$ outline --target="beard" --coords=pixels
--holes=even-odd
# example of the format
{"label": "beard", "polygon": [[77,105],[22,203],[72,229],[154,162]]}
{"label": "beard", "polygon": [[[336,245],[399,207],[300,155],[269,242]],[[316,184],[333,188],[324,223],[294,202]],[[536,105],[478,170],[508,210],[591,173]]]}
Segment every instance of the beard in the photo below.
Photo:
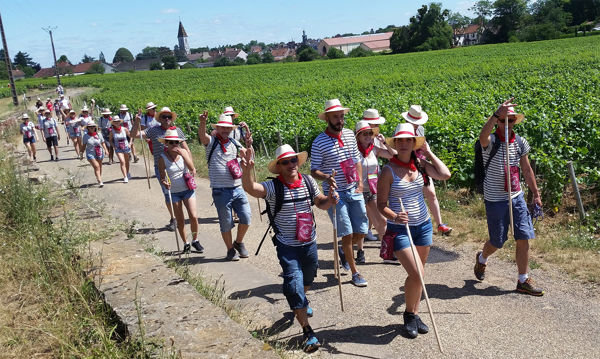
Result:
{"label": "beard", "polygon": [[344,124],[343,122],[340,122],[336,124],[329,123],[328,126],[330,129],[331,130],[335,132],[339,132],[342,131]]}

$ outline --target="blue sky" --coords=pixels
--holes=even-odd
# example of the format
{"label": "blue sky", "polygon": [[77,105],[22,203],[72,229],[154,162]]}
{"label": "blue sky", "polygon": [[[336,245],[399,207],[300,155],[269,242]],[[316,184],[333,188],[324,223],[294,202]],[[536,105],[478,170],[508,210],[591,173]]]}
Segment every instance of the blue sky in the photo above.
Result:
{"label": "blue sky", "polygon": [[[154,0],[138,1],[116,0],[85,1],[66,0],[54,1],[32,0],[5,0],[0,3],[0,8],[11,58],[19,51],[26,52],[44,67],[49,67],[53,63],[49,36],[41,27],[56,26],[53,34],[57,57],[64,53],[75,64],[86,54],[97,58],[101,50],[109,63],[119,47],[127,47],[135,56],[146,46],[167,46],[171,48],[177,43],[178,22],[180,18],[187,33],[190,47],[214,46],[259,40],[266,43],[292,40],[300,41],[303,29],[310,38],[320,38],[332,36],[338,33],[358,33],[372,28],[376,29],[391,24],[400,25],[407,24],[409,19],[424,2],[371,0],[321,1],[308,0],[300,1],[235,1],[160,1]],[[465,0],[441,0],[444,8],[467,15],[473,15],[467,10],[475,1]]]}

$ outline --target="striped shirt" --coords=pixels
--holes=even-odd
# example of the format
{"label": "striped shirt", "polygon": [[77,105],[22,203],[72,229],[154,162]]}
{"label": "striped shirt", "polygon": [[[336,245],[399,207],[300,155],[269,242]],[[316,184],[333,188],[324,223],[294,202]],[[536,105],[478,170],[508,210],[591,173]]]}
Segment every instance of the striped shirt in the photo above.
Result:
{"label": "striped shirt", "polygon": [[23,135],[23,139],[28,139],[34,137],[35,125],[30,121],[25,122],[27,123],[21,123],[20,126],[20,130]]}
{"label": "striped shirt", "polygon": [[[506,173],[504,169],[506,154],[506,146],[503,141],[489,164],[484,181],[484,200],[494,202],[507,201],[507,192],[504,188]],[[516,140],[509,144],[510,166],[519,166],[520,157],[527,155],[531,149],[525,138],[521,137],[523,144],[523,149],[522,153]],[[487,163],[492,147],[492,142],[482,151],[483,163]],[[510,193],[513,199],[523,192],[521,191]],[[494,140],[495,136],[491,134],[492,141]]]}
{"label": "striped shirt", "polygon": [[57,131],[58,131],[56,122],[53,118],[47,119],[49,118],[45,118],[42,122],[41,124],[41,128],[43,132],[44,136],[44,138],[55,137],[58,135]]}
{"label": "striped shirt", "polygon": [[[319,170],[325,174],[330,174],[334,168],[336,172],[335,178],[339,191],[347,190],[355,187],[357,183],[347,183],[340,163],[350,158],[356,163],[359,162],[362,156],[359,152],[353,130],[343,128],[341,135],[344,146],[340,148],[336,138],[332,138],[323,132],[318,135],[312,143],[311,152],[311,170]],[[323,191],[327,194],[329,187],[329,183],[325,181],[322,182]]]}
{"label": "striped shirt", "polygon": [[[399,199],[400,197],[408,214],[409,219],[408,224],[411,226],[420,225],[430,218],[426,204],[424,200],[423,191],[424,182],[423,177],[419,171],[417,177],[413,182],[408,182],[397,176],[395,172],[391,166],[387,165],[390,169],[393,175],[393,181],[391,186],[388,200],[390,209],[397,213],[402,211]],[[388,219],[387,223],[394,224],[398,224]]]}
{"label": "striped shirt", "polygon": [[367,157],[361,156],[362,175],[363,187],[363,193],[370,192],[370,189],[368,181],[368,174],[379,174],[379,166],[378,159],[376,155],[376,150],[377,149],[373,148]]}
{"label": "striped shirt", "polygon": [[[166,131],[160,126],[156,126],[154,127],[148,128],[144,131],[146,138],[152,141],[152,153],[154,157],[154,166],[157,167],[158,165],[158,159],[163,152],[164,154],[164,145],[157,140],[163,137]],[[176,128],[179,138],[186,140],[185,136],[181,129],[178,127]]]}
{"label": "striped shirt", "polygon": [[101,144],[105,142],[105,141],[101,133],[97,133],[97,135],[95,136],[90,136],[87,132],[83,135],[82,142],[85,146],[86,144],[86,156],[96,157],[95,147],[98,146],[101,148],[102,156],[104,156],[104,150]]}
{"label": "striped shirt", "polygon": [[129,130],[131,130],[132,126],[132,122],[131,120],[132,118],[129,112],[127,112],[124,114],[123,115],[120,111],[118,115],[117,113],[117,117],[123,120],[123,127],[124,127]]}
{"label": "striped shirt", "polygon": [[[275,225],[280,232],[276,235],[277,240],[283,244],[290,246],[301,246],[309,244],[316,240],[316,226],[313,220],[312,242],[301,242],[296,239],[296,213],[312,213],[310,203],[311,203],[310,194],[304,182],[304,177],[306,177],[307,181],[312,187],[313,191],[313,200],[321,193],[315,180],[310,175],[303,175],[302,186],[298,188],[290,189],[284,185],[284,195],[282,207],[275,217]],[[265,198],[272,210],[274,210],[276,202],[275,190],[275,186],[272,180],[261,183],[267,192]]]}
{"label": "striped shirt", "polygon": [[[230,139],[225,145],[226,153],[223,152],[219,144],[215,147],[210,160],[209,169],[210,188],[229,188],[236,187],[241,185],[241,178],[234,180],[226,164],[229,161],[237,158],[238,150],[233,141]],[[215,136],[211,136],[209,143],[206,147],[206,158],[208,162],[208,157],[215,141],[218,141]]]}

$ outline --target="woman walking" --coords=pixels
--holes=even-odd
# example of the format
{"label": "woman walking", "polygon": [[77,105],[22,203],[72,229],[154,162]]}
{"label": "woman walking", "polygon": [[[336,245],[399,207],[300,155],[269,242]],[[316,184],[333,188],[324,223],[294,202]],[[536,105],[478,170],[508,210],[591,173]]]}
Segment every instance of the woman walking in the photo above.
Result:
{"label": "woman walking", "polygon": [[23,114],[22,118],[23,122],[20,126],[20,132],[23,136],[23,142],[27,149],[29,155],[29,159],[34,162],[36,161],[36,150],[35,143],[37,140],[37,135],[35,129],[35,125],[29,119],[28,114]]}
{"label": "woman walking", "polygon": [[69,112],[69,116],[65,119],[65,123],[67,134],[71,140],[73,144],[76,154],[77,158],[81,160],[83,158],[82,154],[80,150],[81,142],[81,138],[80,119],[76,117],[76,113],[72,108]]}
{"label": "woman walking", "polygon": [[195,169],[191,153],[180,146],[184,139],[179,137],[177,130],[173,128],[165,132],[164,137],[157,140],[165,145],[165,152],[161,154],[158,160],[158,171],[162,185],[170,191],[171,198],[169,198],[169,193],[165,194],[165,201],[168,203],[172,200],[173,211],[175,216],[178,230],[184,244],[183,253],[190,253],[190,247],[185,234],[185,220],[183,210],[183,204],[186,208],[188,213],[192,235],[192,245],[199,253],[203,253],[204,249],[197,239],[198,231],[198,223],[196,209],[196,204],[195,191],[196,185],[194,179]]}
{"label": "woman walking", "polygon": [[[384,168],[378,182],[377,208],[387,219],[387,230],[384,240],[389,238],[392,242],[394,253],[408,274],[404,284],[406,309],[403,315],[406,332],[410,338],[416,338],[419,333],[424,334],[428,332],[428,328],[417,315],[422,291],[417,264],[424,276],[424,265],[427,259],[432,241],[433,228],[423,194],[423,187],[430,185],[430,177],[439,180],[449,179],[451,175],[446,165],[431,151],[423,136],[416,136],[413,126],[409,123],[402,123],[397,126],[393,137],[386,139],[387,144],[393,147],[398,152]],[[411,253],[410,242],[405,223],[408,223],[414,244],[421,260],[416,263]],[[423,149],[423,154],[430,162],[416,158],[415,150],[419,148]],[[406,211],[403,211],[399,198],[403,203]]]}
{"label": "woman walking", "polygon": [[108,151],[102,134],[97,132],[98,128],[94,120],[87,123],[87,133],[84,134],[80,147],[80,151],[85,151],[86,157],[88,161],[92,166],[98,183],[101,188],[104,186],[102,179],[102,161],[105,155]]}
{"label": "woman walking", "polygon": [[[60,135],[58,131],[57,122],[52,118],[50,110],[46,109],[44,112],[44,117],[40,125],[43,138],[46,143],[48,151],[50,155],[50,161],[58,161],[58,142],[60,139]],[[54,153],[56,156],[55,158],[52,152],[52,148],[54,148]]]}
{"label": "woman walking", "polygon": [[119,160],[121,171],[124,177],[122,182],[127,183],[131,176],[129,172],[131,147],[129,141],[130,135],[129,130],[122,126],[123,120],[116,116],[111,122],[111,130],[109,136],[109,141]]}

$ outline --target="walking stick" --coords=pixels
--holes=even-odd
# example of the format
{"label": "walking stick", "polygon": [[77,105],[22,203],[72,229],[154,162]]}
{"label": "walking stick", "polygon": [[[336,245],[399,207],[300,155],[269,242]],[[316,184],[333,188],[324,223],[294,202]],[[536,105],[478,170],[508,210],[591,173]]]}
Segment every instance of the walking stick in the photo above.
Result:
{"label": "walking stick", "polygon": [[[145,149],[144,142],[142,134],[141,125],[141,121],[138,125],[139,127],[138,132],[139,130],[139,135],[141,143],[143,159],[144,159],[145,170],[147,178],[148,184],[148,188],[151,189],[151,187],[149,177],[149,173],[147,161],[145,153]],[[142,113],[141,109],[138,109],[138,117]]]}
{"label": "walking stick", "polygon": [[513,228],[514,223],[513,220],[512,195],[511,187],[512,187],[510,168],[510,160],[509,143],[508,120],[508,111],[505,117],[505,125],[504,123],[505,131],[505,141],[506,163],[506,168],[505,166],[506,174],[506,179],[508,195],[509,216],[510,220],[510,232],[514,237]]}
{"label": "walking stick", "polygon": [[[436,324],[431,306],[425,284],[422,272],[419,264],[423,265],[422,264],[415,247],[410,230],[408,223],[405,223],[406,229],[408,236],[411,250],[413,257],[417,270],[422,287],[428,309],[431,319],[434,330],[435,336],[438,344],[439,350],[443,353],[441,342],[438,332]],[[406,212],[401,198],[398,198],[403,212]]]}
{"label": "walking stick", "polygon": [[[259,217],[262,224],[263,219],[262,216],[262,211],[260,203],[260,199],[258,197],[257,199],[258,208],[259,212]],[[257,179],[255,165],[253,168],[254,181],[256,182]]]}
{"label": "walking stick", "polygon": [[[176,220],[175,223],[175,236],[177,247],[179,260],[181,260],[181,254],[179,242],[178,225]],[[171,220],[175,219],[174,218],[174,211],[171,193],[170,186],[168,189],[168,194],[171,212]],[[168,176],[166,169],[165,170],[165,177],[169,185],[171,184],[170,179]]]}
{"label": "walking stick", "polygon": [[[341,278],[339,270],[339,261],[337,231],[337,224],[336,207],[335,203],[332,210],[333,224],[333,232],[334,254],[334,275],[338,280],[338,288],[339,292],[340,304],[342,312],[344,312],[343,300],[341,282]],[[335,170],[332,170],[331,176],[335,177]],[[330,191],[334,191],[334,188],[330,187]]]}

